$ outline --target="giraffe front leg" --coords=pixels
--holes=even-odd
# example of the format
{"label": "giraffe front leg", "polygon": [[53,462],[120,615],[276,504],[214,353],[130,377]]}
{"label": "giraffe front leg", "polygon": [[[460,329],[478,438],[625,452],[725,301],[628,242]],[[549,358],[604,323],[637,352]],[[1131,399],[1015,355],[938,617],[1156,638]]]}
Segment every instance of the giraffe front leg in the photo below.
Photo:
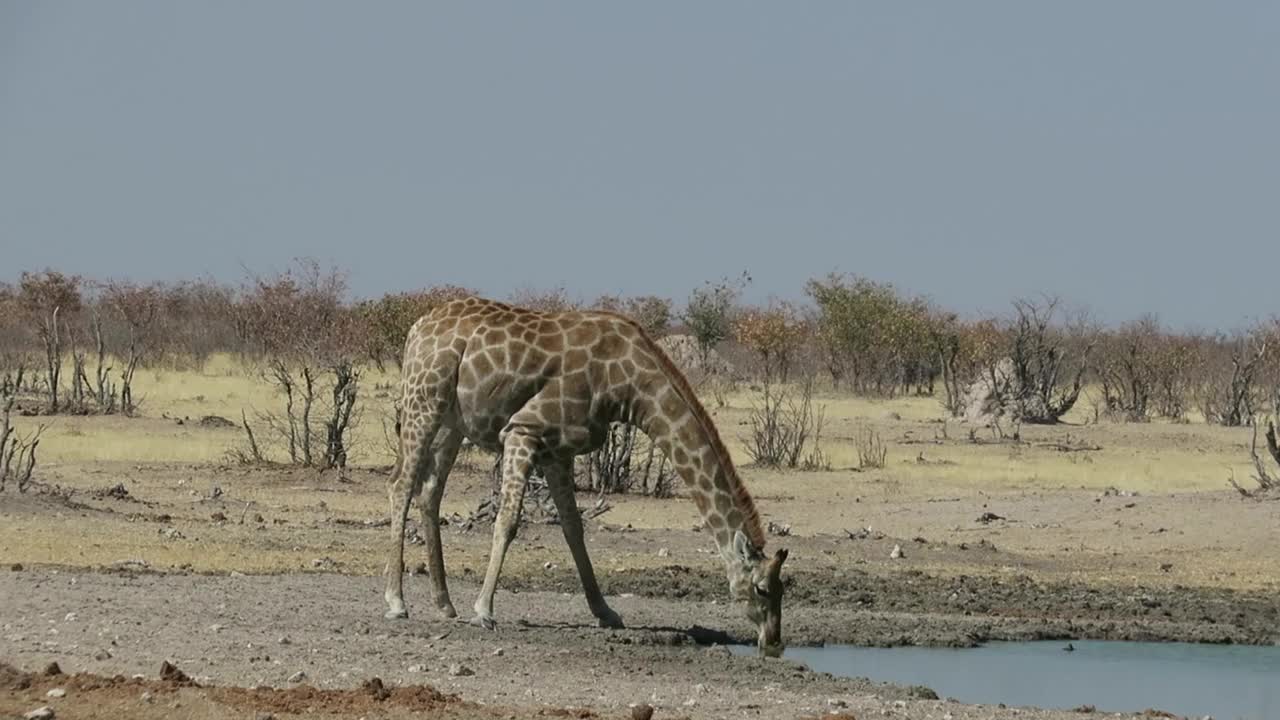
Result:
{"label": "giraffe front leg", "polygon": [[565,463],[552,463],[545,467],[550,490],[556,506],[562,530],[576,565],[589,609],[602,628],[624,628],[621,616],[609,607],[600,589],[585,545],[583,528],[575,497],[570,464]]}
{"label": "giraffe front leg", "polygon": [[495,522],[490,557],[483,587],[474,605],[476,615],[469,623],[490,630],[497,628],[493,615],[493,603],[499,577],[506,553],[515,535],[521,514],[526,483],[532,468],[535,444],[533,439],[512,432],[505,440],[503,454],[503,476],[500,508]]}

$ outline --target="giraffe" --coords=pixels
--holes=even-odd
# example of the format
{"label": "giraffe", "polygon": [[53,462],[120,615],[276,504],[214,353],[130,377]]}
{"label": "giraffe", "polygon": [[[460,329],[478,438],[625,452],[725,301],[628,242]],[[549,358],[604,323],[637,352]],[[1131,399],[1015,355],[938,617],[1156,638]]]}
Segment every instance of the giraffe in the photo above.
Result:
{"label": "giraffe", "polygon": [[403,595],[404,530],[411,501],[418,495],[434,605],[445,618],[458,616],[448,593],[440,539],[439,508],[447,479],[464,438],[480,448],[502,453],[501,507],[494,524],[488,567],[470,623],[494,630],[493,604],[500,572],[519,520],[527,479],[536,465],[545,475],[590,611],[602,627],[623,627],[623,621],[601,594],[585,545],[580,515],[575,502],[572,469],[573,457],[600,448],[613,421],[630,423],[646,433],[667,456],[695,502],[725,564],[731,596],[745,603],[746,614],[757,627],[759,653],[775,657],[782,654],[781,613],[783,586],[780,571],[788,552],[782,548],[770,557],[764,553],[765,537],[755,505],[712,421],[681,372],[635,321],[607,312],[539,312],[473,296],[449,301],[419,319],[407,334],[402,364],[400,433],[397,460],[390,479],[392,549],[387,567],[386,618],[408,617]]}

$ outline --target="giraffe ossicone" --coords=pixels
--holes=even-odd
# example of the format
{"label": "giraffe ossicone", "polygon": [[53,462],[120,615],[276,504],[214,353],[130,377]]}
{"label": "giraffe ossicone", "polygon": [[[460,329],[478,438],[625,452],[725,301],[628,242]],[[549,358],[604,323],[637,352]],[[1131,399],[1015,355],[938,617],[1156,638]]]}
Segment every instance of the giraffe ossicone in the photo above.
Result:
{"label": "giraffe ossicone", "polygon": [[501,505],[494,526],[488,566],[471,623],[494,628],[493,601],[504,560],[518,523],[528,477],[536,466],[545,474],[590,610],[602,627],[622,627],[622,620],[601,594],[585,544],[572,478],[573,458],[601,447],[613,422],[630,423],[647,434],[671,462],[697,506],[725,564],[732,596],[745,602],[748,617],[757,625],[759,652],[773,657],[782,654],[781,611],[785,550],[765,555],[765,535],[754,503],[712,421],[681,372],[633,320],[608,312],[539,312],[476,297],[448,301],[416,322],[406,337],[402,366],[399,448],[390,483],[393,543],[387,568],[387,618],[407,618],[403,592],[405,522],[412,499],[419,495],[433,601],[445,618],[457,616],[448,591],[440,539],[439,508],[447,479],[463,440],[502,454]]}

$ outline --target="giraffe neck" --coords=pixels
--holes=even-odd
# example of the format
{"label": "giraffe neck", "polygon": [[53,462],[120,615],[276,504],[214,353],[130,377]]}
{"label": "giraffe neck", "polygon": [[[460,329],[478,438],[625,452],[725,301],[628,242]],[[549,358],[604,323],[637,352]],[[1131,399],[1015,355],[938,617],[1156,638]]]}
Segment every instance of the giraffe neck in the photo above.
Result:
{"label": "giraffe neck", "polygon": [[739,477],[728,452],[705,411],[686,383],[673,379],[668,371],[666,381],[646,383],[653,390],[645,400],[635,403],[639,412],[635,422],[668,458],[688,489],[727,566],[730,582],[736,592],[743,564],[734,542],[737,533],[742,532],[757,550],[764,550],[764,536],[753,501]]}

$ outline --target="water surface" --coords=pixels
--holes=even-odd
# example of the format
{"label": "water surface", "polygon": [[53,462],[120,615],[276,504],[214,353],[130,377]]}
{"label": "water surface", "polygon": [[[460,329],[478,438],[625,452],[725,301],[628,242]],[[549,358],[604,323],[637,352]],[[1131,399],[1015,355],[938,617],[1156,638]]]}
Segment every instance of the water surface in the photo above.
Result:
{"label": "water surface", "polygon": [[[1193,717],[1212,716],[1218,720],[1275,720],[1280,717],[1280,647],[1267,647],[1103,641],[1075,641],[1071,652],[1065,651],[1066,642],[1000,642],[973,649],[905,648],[871,648],[835,645],[818,648],[789,648],[784,656],[802,662],[817,671],[902,684],[928,686],[941,695],[969,703],[1068,709],[1092,704],[1100,711],[1133,712],[1154,708]],[[739,652],[754,652],[754,648],[740,648]]]}

